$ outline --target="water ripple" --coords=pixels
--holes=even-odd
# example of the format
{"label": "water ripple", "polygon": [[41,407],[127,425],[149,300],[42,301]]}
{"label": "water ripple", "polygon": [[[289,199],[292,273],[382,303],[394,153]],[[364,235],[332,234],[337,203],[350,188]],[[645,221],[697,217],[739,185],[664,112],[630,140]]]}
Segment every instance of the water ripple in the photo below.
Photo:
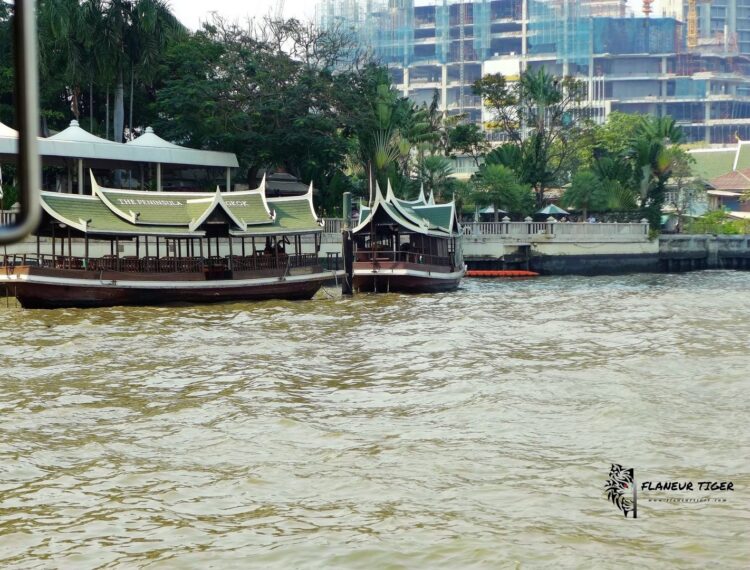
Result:
{"label": "water ripple", "polygon": [[[329,294],[307,303],[272,302],[189,307],[40,311],[2,310],[0,360],[5,374],[0,386],[0,563],[3,567],[316,568],[537,568],[542,567],[745,568],[750,557],[749,381],[746,341],[750,334],[750,275],[741,273],[707,272],[684,275],[543,279],[515,282],[470,281],[457,293],[430,296],[368,295],[348,299]],[[625,521],[601,493],[609,466],[615,460],[652,479],[733,480],[736,490],[725,503],[683,505],[643,502],[638,521]]]}

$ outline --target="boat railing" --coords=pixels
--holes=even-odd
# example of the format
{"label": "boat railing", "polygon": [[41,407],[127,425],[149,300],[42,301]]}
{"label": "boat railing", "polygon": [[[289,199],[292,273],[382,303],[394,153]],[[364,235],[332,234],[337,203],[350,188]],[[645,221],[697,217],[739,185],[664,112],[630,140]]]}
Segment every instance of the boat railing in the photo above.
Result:
{"label": "boat railing", "polygon": [[282,254],[278,255],[259,254],[252,256],[210,257],[206,258],[196,257],[144,257],[107,255],[96,258],[92,258],[46,254],[9,254],[0,256],[0,267],[10,268],[20,266],[30,266],[57,269],[71,269],[95,271],[107,271],[153,273],[193,273],[208,270],[221,270],[248,271],[273,270],[285,268],[315,267],[321,264],[316,254],[308,254],[290,255]]}
{"label": "boat railing", "polygon": [[426,254],[415,251],[385,251],[357,250],[355,257],[355,262],[372,262],[376,263],[381,262],[396,262],[442,266],[451,266],[451,258],[446,256],[438,256]]}

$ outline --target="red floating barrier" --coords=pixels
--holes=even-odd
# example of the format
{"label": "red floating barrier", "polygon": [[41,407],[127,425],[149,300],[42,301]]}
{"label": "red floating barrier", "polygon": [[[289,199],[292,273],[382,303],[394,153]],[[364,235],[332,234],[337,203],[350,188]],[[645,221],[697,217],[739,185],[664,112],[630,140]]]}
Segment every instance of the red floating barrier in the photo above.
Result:
{"label": "red floating barrier", "polygon": [[474,277],[485,278],[489,277],[502,278],[510,278],[533,277],[540,276],[536,272],[520,270],[469,270],[465,273],[467,277]]}

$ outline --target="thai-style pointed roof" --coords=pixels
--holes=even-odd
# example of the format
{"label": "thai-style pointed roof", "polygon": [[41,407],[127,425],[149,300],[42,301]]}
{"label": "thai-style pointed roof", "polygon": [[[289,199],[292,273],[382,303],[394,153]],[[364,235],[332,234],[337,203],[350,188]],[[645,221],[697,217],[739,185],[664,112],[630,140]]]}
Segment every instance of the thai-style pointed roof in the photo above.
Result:
{"label": "thai-style pointed roof", "polygon": [[44,211],[56,220],[85,233],[111,235],[159,235],[200,237],[205,235],[204,226],[221,220],[229,223],[228,233],[236,236],[249,235],[281,235],[322,232],[322,224],[315,213],[312,200],[313,190],[312,185],[305,196],[270,199],[266,199],[264,185],[257,189],[241,192],[231,192],[193,193],[130,191],[109,189],[99,186],[92,174],[93,196],[87,196],[44,192],[42,198]]}
{"label": "thai-style pointed roof", "polygon": [[238,218],[223,200],[221,191],[217,187],[217,190],[211,199],[205,198],[198,199],[191,201],[191,205],[199,207],[204,205],[203,213],[198,216],[193,218],[188,226],[191,231],[196,231],[214,215],[220,210],[226,217],[230,221],[234,224],[234,230],[244,231],[248,225],[244,221]]}
{"label": "thai-style pointed roof", "polygon": [[156,235],[171,237],[202,237],[203,232],[198,233],[190,232],[186,226],[177,226],[135,225],[123,219],[114,213],[96,196],[86,196],[42,191],[41,196],[42,209],[54,220],[90,235],[115,236]]}
{"label": "thai-style pointed roof", "polygon": [[409,231],[430,235],[445,237],[459,233],[460,227],[457,221],[454,202],[436,205],[425,202],[407,202],[396,198],[389,181],[385,198],[377,182],[375,188],[375,198],[372,207],[360,207],[360,224],[352,231],[356,233],[363,230],[375,219],[379,211],[383,211],[391,220]]}

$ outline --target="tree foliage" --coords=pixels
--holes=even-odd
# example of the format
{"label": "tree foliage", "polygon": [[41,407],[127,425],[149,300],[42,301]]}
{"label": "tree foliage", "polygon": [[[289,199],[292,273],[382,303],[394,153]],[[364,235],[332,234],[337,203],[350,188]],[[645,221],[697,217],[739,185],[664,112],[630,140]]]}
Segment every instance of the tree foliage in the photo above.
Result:
{"label": "tree foliage", "polygon": [[531,185],[536,193],[537,205],[542,205],[546,188],[563,184],[578,149],[583,123],[580,116],[581,104],[585,90],[584,84],[570,77],[558,78],[541,69],[525,71],[518,81],[510,81],[500,74],[488,75],[474,83],[474,92],[481,97],[494,115],[492,126],[498,129],[512,145],[520,148],[520,160],[516,172],[522,181]]}
{"label": "tree foliage", "polygon": [[480,206],[493,206],[495,213],[495,222],[499,218],[498,213],[499,209],[522,216],[528,215],[534,211],[534,196],[529,186],[520,182],[514,171],[501,164],[491,164],[481,169],[481,175],[476,178],[475,183],[476,190],[473,196],[474,203]]}

